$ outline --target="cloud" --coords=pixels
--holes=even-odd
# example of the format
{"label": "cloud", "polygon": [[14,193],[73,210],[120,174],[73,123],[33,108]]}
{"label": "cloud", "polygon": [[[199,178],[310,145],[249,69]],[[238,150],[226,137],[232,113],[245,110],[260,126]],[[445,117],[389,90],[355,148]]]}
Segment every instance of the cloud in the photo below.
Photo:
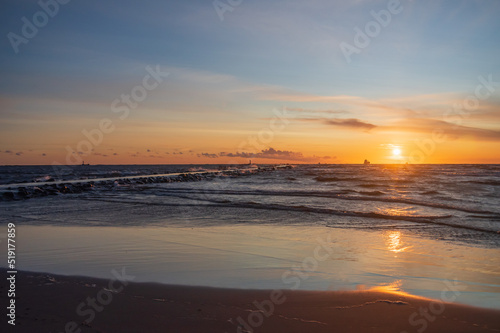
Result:
{"label": "cloud", "polygon": [[358,130],[361,129],[361,130],[370,131],[378,126],[358,119],[352,118],[347,119],[335,118],[296,118],[293,120],[304,122],[320,122],[330,126],[341,127]]}
{"label": "cloud", "polygon": [[277,159],[295,161],[305,161],[309,162],[317,160],[321,158],[316,156],[310,157],[306,157],[300,152],[296,152],[284,150],[277,150],[271,147],[272,148],[262,150],[257,153],[240,152],[232,153],[220,152],[218,156],[238,157],[250,159],[254,158],[273,159]]}
{"label": "cloud", "polygon": [[329,125],[341,127],[355,128],[362,129],[363,129],[368,131],[378,126],[365,122],[358,119],[351,118],[349,119],[323,119],[323,122]]}
{"label": "cloud", "polygon": [[286,110],[288,111],[304,113],[310,113],[329,114],[341,114],[348,113],[348,111],[342,110],[318,110],[299,108],[293,108],[287,107]]}
{"label": "cloud", "polygon": [[[441,113],[437,110],[429,109],[424,112],[417,112],[407,109],[406,110],[400,109],[400,116],[406,111],[405,117],[392,117],[383,119],[385,124],[381,125],[376,125],[365,120],[354,118],[344,119],[338,118],[314,117],[288,118],[291,120],[303,122],[319,122],[331,126],[344,128],[354,130],[361,130],[372,133],[392,132],[411,133],[431,133],[435,130],[443,131],[447,136],[449,140],[453,140],[463,138],[472,138],[476,140],[491,141],[500,141],[500,130],[494,121],[496,115],[498,120],[498,108],[493,104],[486,113],[482,111],[463,115],[456,113]],[[444,115],[447,115],[447,119],[443,119]],[[438,115],[434,118],[430,115]],[[485,122],[487,118],[491,122]],[[470,124],[466,127],[464,124]]]}
{"label": "cloud", "polygon": [[284,101],[293,102],[311,102],[334,103],[342,103],[349,104],[354,103],[358,104],[361,98],[356,96],[342,95],[330,95],[332,96],[324,95],[317,95],[299,92],[279,87],[274,87],[274,89],[269,89],[261,94],[264,100]]}
{"label": "cloud", "polygon": [[[449,92],[391,97],[390,98],[370,99],[364,97],[352,95],[319,95],[306,93],[277,86],[267,86],[258,90],[261,99],[268,100],[308,103],[319,103],[335,104],[335,109],[318,110],[306,108],[298,107],[291,108],[287,106],[286,111],[317,114],[335,114],[348,113],[362,115],[371,117],[374,113],[379,117],[399,118],[422,117],[440,117],[448,111],[454,105],[463,103],[465,96],[459,92]],[[487,102],[482,101],[477,111],[480,112],[498,114],[500,101],[492,100]]]}
{"label": "cloud", "polygon": [[202,154],[197,154],[198,157],[203,157],[214,158],[218,158],[219,156],[218,154],[204,153],[200,153]]}
{"label": "cloud", "polygon": [[419,133],[426,133],[430,134],[434,131],[442,131],[444,135],[447,135],[448,139],[456,139],[468,137],[472,137],[477,140],[492,141],[500,141],[500,131],[488,129],[464,126],[440,120],[420,118],[416,118],[414,119],[407,119],[393,123],[389,126],[378,127],[377,130],[386,131],[395,131]]}

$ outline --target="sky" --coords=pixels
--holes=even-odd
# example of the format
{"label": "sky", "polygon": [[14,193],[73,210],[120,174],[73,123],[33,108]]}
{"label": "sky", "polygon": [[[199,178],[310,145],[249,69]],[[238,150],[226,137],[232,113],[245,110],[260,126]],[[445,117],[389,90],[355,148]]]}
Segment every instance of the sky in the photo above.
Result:
{"label": "sky", "polygon": [[500,1],[322,0],[299,1],[243,0],[137,1],[29,0],[5,0],[1,2],[0,89],[0,165],[41,164],[194,164],[253,163],[362,163],[366,159],[374,163],[500,163]]}

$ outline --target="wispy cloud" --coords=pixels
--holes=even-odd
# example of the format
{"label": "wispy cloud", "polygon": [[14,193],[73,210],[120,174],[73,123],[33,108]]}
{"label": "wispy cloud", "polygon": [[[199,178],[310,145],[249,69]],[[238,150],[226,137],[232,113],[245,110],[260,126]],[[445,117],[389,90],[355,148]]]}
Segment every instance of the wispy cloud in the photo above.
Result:
{"label": "wispy cloud", "polygon": [[297,91],[292,91],[288,89],[283,88],[280,92],[278,89],[269,89],[262,93],[262,99],[267,100],[283,101],[294,102],[312,102],[335,103],[346,103],[348,104],[361,99],[361,98],[356,96],[342,95],[318,95],[305,93]]}
{"label": "wispy cloud", "polygon": [[426,133],[430,134],[436,130],[442,131],[447,137],[447,138],[452,140],[459,139],[471,139],[487,141],[500,141],[500,130],[494,130],[474,127],[464,126],[457,124],[455,124],[441,120],[416,118],[417,119],[409,119],[396,122],[388,126],[381,126],[376,129],[378,130],[395,132],[393,131],[416,133]]}
{"label": "wispy cloud", "polygon": [[292,107],[287,107],[286,110],[288,111],[301,113],[322,114],[343,114],[348,113],[348,111],[342,110],[330,110],[332,109],[322,110],[311,109]]}
{"label": "wispy cloud", "polygon": [[378,126],[365,122],[358,119],[350,118],[352,119],[323,119],[322,121],[328,125],[339,127],[344,127],[356,129],[370,130]]}

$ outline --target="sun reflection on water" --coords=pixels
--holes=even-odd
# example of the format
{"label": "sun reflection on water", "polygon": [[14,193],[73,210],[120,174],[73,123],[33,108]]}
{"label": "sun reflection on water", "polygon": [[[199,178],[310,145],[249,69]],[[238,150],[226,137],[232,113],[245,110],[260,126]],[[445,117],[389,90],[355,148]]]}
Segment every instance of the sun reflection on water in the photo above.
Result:
{"label": "sun reflection on water", "polygon": [[410,246],[403,246],[402,238],[401,235],[402,235],[400,231],[391,231],[386,234],[386,241],[388,250],[392,252],[397,253],[403,252],[412,247]]}
{"label": "sun reflection on water", "polygon": [[403,293],[402,289],[401,288],[402,284],[402,280],[395,280],[394,282],[377,286],[370,288],[370,290],[375,291],[393,293]]}

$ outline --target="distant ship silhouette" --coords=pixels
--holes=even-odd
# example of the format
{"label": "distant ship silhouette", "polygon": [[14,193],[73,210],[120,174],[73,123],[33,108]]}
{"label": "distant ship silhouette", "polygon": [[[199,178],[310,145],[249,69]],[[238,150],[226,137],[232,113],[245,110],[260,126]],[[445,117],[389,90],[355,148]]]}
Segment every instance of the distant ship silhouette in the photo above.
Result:
{"label": "distant ship silhouette", "polygon": [[369,165],[370,164],[370,160],[369,162],[366,158],[364,161],[364,165]]}

